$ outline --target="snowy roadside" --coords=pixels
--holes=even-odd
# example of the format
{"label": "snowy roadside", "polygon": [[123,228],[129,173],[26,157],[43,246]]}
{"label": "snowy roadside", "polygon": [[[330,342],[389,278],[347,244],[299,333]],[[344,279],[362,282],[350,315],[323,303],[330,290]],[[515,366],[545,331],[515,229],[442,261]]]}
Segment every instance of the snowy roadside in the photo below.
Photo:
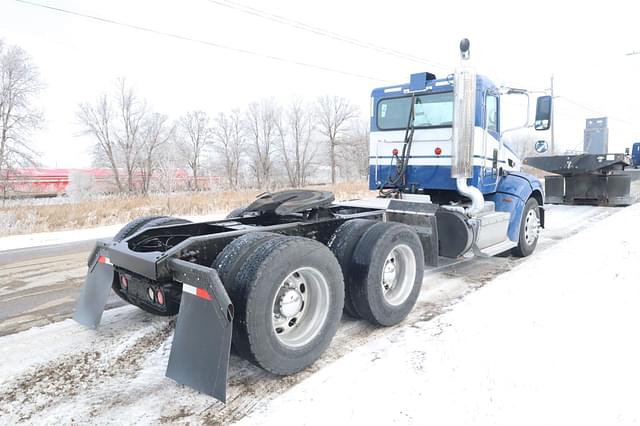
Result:
{"label": "snowy roadside", "polygon": [[[125,224],[117,224],[113,225],[86,229],[38,233],[0,237],[0,251],[12,250],[29,248],[41,246],[63,244],[111,237],[117,233]],[[225,217],[224,213],[213,214],[200,216],[179,216],[185,219],[193,221],[200,221],[217,220]]]}
{"label": "snowy roadside", "polygon": [[640,258],[640,229],[632,224],[640,222],[640,205],[633,205],[534,256],[467,297],[450,311],[430,321],[418,322],[372,341],[322,369],[271,401],[258,404],[255,411],[237,424],[309,425],[342,424],[608,424],[627,424],[640,422],[640,406],[637,402],[640,379],[640,347],[637,338],[640,321],[640,289],[636,266]]}

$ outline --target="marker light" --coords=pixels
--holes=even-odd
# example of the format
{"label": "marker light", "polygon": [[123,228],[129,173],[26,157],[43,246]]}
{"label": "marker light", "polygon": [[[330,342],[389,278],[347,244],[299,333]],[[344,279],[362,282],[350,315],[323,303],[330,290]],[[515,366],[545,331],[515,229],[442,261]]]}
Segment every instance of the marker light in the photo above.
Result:
{"label": "marker light", "polygon": [[396,148],[395,147],[392,151],[392,155],[395,156],[397,156],[399,153],[398,149]]}
{"label": "marker light", "polygon": [[435,155],[441,155],[442,151],[443,150],[439,147],[436,147],[434,151],[435,153]]}

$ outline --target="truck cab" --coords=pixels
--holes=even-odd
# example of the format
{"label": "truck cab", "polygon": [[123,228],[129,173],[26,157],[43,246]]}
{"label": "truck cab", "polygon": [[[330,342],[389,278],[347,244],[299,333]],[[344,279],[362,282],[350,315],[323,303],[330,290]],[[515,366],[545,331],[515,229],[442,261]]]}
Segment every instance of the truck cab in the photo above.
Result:
{"label": "truck cab", "polygon": [[[399,154],[403,148],[412,102],[414,102],[414,130],[411,153],[406,172],[407,190],[416,193],[435,194],[439,191],[456,191],[456,183],[451,174],[454,103],[454,80],[448,77],[437,79],[430,73],[425,72],[411,75],[410,83],[373,89],[371,98],[370,139],[370,160],[369,187],[373,190],[389,187],[388,177],[393,175],[398,165]],[[473,166],[473,174],[469,183],[485,194],[495,193],[501,176],[506,172],[520,170],[521,162],[512,148],[501,140],[501,97],[499,88],[486,76],[478,75],[476,79]]]}
{"label": "truck cab", "polygon": [[[502,138],[504,131],[501,121],[503,97],[509,95],[526,95],[529,106],[529,92],[519,89],[498,87],[488,76],[477,74],[469,64],[469,41],[465,39],[460,44],[461,62],[453,74],[440,78],[429,72],[413,73],[407,83],[373,89],[371,99],[369,188],[379,191],[380,196],[432,204],[438,211],[438,242],[443,256],[457,257],[472,249],[477,255],[492,256],[511,249],[516,255],[525,256],[534,251],[540,229],[544,227],[543,188],[537,177],[520,172],[521,161],[513,150]],[[548,130],[551,123],[551,96],[540,96],[537,100],[534,124],[529,126],[529,107],[525,127]]]}

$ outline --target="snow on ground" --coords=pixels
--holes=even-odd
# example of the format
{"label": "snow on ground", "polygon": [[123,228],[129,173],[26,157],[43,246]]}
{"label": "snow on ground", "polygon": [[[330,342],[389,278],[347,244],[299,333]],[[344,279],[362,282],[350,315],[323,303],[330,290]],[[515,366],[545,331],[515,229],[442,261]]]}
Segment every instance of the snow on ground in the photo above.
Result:
{"label": "snow on ground", "polygon": [[467,297],[452,310],[429,321],[416,322],[370,342],[324,368],[271,401],[262,403],[251,415],[240,421],[239,425],[414,424],[453,424],[532,425],[555,424],[606,425],[639,423],[640,419],[640,347],[638,340],[640,285],[637,268],[640,255],[640,206],[635,205],[605,219],[518,265]]}
{"label": "snow on ground", "polygon": [[[483,408],[489,398],[480,391],[492,372],[501,370],[489,363],[490,349],[506,345],[490,333],[486,339],[491,346],[483,349],[481,340],[488,326],[500,330],[501,323],[474,324],[474,320],[498,313],[514,299],[515,306],[535,319],[542,296],[531,297],[536,306],[522,308],[521,286],[514,286],[509,296],[499,292],[484,303],[475,302],[477,312],[470,312],[466,299],[475,300],[474,291],[501,285],[496,276],[512,277],[510,271],[535,262],[534,271],[543,270],[538,258],[573,240],[570,235],[585,232],[590,246],[617,245],[617,236],[594,236],[592,228],[609,215],[631,223],[620,208],[550,206],[547,212],[548,225],[533,256],[522,261],[508,256],[464,261],[428,273],[416,307],[402,324],[388,328],[374,327],[365,322],[345,317],[331,345],[318,362],[300,373],[283,378],[274,376],[232,355],[230,364],[227,405],[222,404],[164,377],[175,320],[153,316],[130,306],[105,311],[99,330],[87,330],[69,319],[0,338],[0,424],[144,424],[155,423],[230,424],[256,412],[245,422],[252,424],[270,421],[272,412],[259,416],[273,405],[274,423],[279,419],[284,424],[335,422],[423,424],[430,418],[423,415],[418,403],[445,418],[445,411],[429,406],[431,400],[445,406],[437,397],[441,391],[465,405],[475,404]],[[5,279],[18,289],[41,280],[42,287],[28,287],[45,295],[47,290],[62,284],[77,287],[82,280],[81,273],[69,283],[56,269],[42,275],[56,257],[11,265]],[[527,331],[525,318],[515,317],[513,329],[501,332],[517,346],[501,349],[516,359],[530,360],[516,351],[527,346],[519,342],[516,327]],[[465,364],[456,351],[475,351],[481,364]],[[499,403],[509,388],[495,372],[498,391],[491,395]],[[438,334],[447,332],[447,323],[456,324],[455,333],[442,343]],[[460,305],[465,313],[460,319],[446,312],[457,312]],[[278,398],[290,398],[299,403],[293,405],[279,402]],[[80,271],[84,266],[84,256],[80,256],[77,264]],[[73,267],[73,260],[68,258],[69,266],[58,265],[60,270]],[[467,326],[476,332],[470,337],[464,332]],[[317,395],[317,408],[308,401]],[[456,368],[463,374],[457,377],[451,368]],[[511,320],[508,315],[501,314],[505,323]],[[447,364],[449,352],[454,351],[452,360]],[[340,396],[341,401],[331,400],[334,394]],[[557,351],[551,344],[548,351]],[[540,337],[533,332],[530,338]]]}
{"label": "snow on ground", "polygon": [[[0,251],[20,249],[41,246],[63,244],[111,237],[117,233],[125,224],[117,224],[115,225],[105,226],[93,228],[65,231],[48,232],[0,237]],[[217,220],[223,218],[226,214],[220,213],[201,216],[180,216],[188,220],[195,221],[204,221]]]}

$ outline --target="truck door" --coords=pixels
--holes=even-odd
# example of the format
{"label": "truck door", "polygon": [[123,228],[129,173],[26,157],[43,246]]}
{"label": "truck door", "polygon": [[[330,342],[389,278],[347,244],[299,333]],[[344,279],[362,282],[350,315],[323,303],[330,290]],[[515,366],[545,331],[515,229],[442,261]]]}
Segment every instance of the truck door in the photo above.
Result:
{"label": "truck door", "polygon": [[480,178],[481,190],[483,193],[494,192],[496,188],[499,163],[500,148],[499,143],[499,96],[488,91],[485,91],[484,102],[484,113],[482,142],[481,161]]}

